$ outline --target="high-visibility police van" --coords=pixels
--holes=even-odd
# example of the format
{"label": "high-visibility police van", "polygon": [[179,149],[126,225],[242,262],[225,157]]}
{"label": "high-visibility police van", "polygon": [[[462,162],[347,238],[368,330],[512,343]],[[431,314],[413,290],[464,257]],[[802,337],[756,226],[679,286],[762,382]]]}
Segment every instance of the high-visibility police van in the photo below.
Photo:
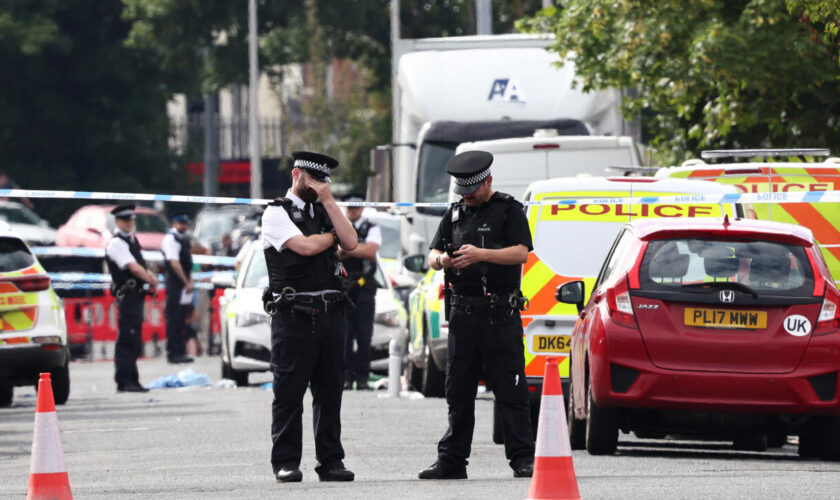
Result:
{"label": "high-visibility police van", "polygon": [[[522,291],[529,300],[529,308],[521,313],[524,333],[526,368],[532,405],[532,424],[536,424],[546,355],[561,356],[559,367],[565,395],[568,387],[570,334],[580,315],[575,306],[558,302],[555,298],[555,290],[566,282],[580,280],[585,283],[586,300],[620,228],[628,222],[641,218],[718,217],[745,217],[745,209],[740,205],[690,201],[685,203],[663,204],[535,204],[526,207],[534,248],[522,270]],[[590,198],[620,198],[685,195],[720,195],[737,192],[736,187],[705,181],[644,177],[622,177],[610,178],[578,177],[543,180],[529,184],[524,196],[526,202],[555,201]],[[495,431],[499,426],[494,426],[494,441],[502,441]]]}
{"label": "high-visibility police van", "polygon": [[[707,159],[739,159],[720,163],[708,164],[699,158],[685,161],[682,166],[663,168],[656,173],[656,178],[691,179],[705,180],[733,186],[743,193],[772,193],[840,190],[840,158],[828,158],[821,162],[784,161],[780,162],[743,162],[742,158],[807,156],[828,156],[828,150],[727,150],[727,151],[703,151],[701,157]],[[830,272],[836,283],[840,282],[840,203],[777,203],[773,204],[757,204],[753,206],[756,218],[802,225],[811,229],[820,247]]]}

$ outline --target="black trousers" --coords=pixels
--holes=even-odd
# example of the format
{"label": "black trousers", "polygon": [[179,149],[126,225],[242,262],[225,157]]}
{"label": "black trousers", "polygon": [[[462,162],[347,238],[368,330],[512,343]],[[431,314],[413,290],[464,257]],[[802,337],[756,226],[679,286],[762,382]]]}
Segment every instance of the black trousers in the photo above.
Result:
{"label": "black trousers", "polygon": [[[449,427],[438,445],[439,458],[456,465],[466,465],[470,455],[475,421],[474,413],[477,384],[482,373],[491,386],[501,415],[505,439],[505,454],[511,464],[521,461],[532,461],[534,456],[534,440],[531,429],[528,387],[524,371],[524,357],[523,332],[519,312],[503,306],[495,309],[479,308],[452,307],[450,315],[445,393],[449,409],[448,413]],[[491,314],[494,320],[491,324]]]}
{"label": "black trousers", "polygon": [[[344,357],[346,366],[345,381],[367,381],[370,374],[371,344],[374,322],[376,289],[358,287],[350,290],[350,296],[356,308],[347,315],[347,324]],[[354,341],[357,348],[354,351]]]}
{"label": "black trousers", "polygon": [[272,432],[271,462],[275,472],[281,468],[295,468],[300,466],[302,447],[302,427],[303,399],[308,385],[312,396],[312,409],[317,470],[324,466],[331,467],[344,459],[344,451],[340,441],[341,429],[340,415],[343,387],[344,362],[343,353],[345,326],[344,305],[335,305],[333,310],[313,316],[286,308],[272,318],[271,327],[272,336],[271,367],[273,373]]}
{"label": "black trousers", "polygon": [[121,299],[117,299],[118,313],[118,334],[115,346],[115,381],[118,387],[139,384],[139,376],[136,361],[142,350],[142,332],[143,312],[145,296],[129,293]]}
{"label": "black trousers", "polygon": [[166,326],[166,349],[168,358],[184,356],[186,352],[184,333],[185,325],[185,307],[179,303],[184,287],[183,282],[176,278],[167,279],[166,286],[165,318]]}

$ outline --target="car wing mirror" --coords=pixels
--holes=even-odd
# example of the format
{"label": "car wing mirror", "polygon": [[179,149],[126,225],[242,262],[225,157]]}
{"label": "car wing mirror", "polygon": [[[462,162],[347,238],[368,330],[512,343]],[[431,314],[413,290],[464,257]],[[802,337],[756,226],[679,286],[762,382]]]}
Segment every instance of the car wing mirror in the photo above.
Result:
{"label": "car wing mirror", "polygon": [[582,280],[568,282],[556,288],[555,297],[558,302],[572,304],[576,305],[579,314],[581,312],[584,306],[585,286]]}
{"label": "car wing mirror", "polygon": [[412,272],[419,273],[426,273],[429,269],[427,259],[425,255],[421,253],[417,253],[406,256],[403,260],[403,263],[406,269]]}

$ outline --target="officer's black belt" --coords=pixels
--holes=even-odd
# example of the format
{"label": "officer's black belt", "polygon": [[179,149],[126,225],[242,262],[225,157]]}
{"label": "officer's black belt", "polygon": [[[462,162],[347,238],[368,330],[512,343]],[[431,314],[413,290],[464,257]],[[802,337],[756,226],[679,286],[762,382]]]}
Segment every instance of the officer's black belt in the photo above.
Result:
{"label": "officer's black belt", "polygon": [[[494,307],[489,296],[473,296],[463,295],[452,293],[452,304],[454,307],[485,308]],[[496,305],[507,305],[507,297],[513,292],[504,292],[502,293],[495,294],[496,298]],[[503,298],[503,303],[498,301],[499,296]]]}
{"label": "officer's black belt", "polygon": [[316,295],[303,295],[297,294],[293,299],[288,302],[293,312],[312,314],[326,313],[332,311],[336,305],[347,302],[347,296],[340,292],[329,292]]}

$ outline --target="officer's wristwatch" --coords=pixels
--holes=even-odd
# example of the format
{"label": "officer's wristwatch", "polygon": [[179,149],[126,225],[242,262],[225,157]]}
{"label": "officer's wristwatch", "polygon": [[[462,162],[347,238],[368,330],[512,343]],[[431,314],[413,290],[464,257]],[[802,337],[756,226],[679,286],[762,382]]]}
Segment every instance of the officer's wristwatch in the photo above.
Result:
{"label": "officer's wristwatch", "polygon": [[333,229],[332,228],[331,233],[333,236],[333,243],[334,245],[338,245],[340,242],[340,240],[335,229]]}

